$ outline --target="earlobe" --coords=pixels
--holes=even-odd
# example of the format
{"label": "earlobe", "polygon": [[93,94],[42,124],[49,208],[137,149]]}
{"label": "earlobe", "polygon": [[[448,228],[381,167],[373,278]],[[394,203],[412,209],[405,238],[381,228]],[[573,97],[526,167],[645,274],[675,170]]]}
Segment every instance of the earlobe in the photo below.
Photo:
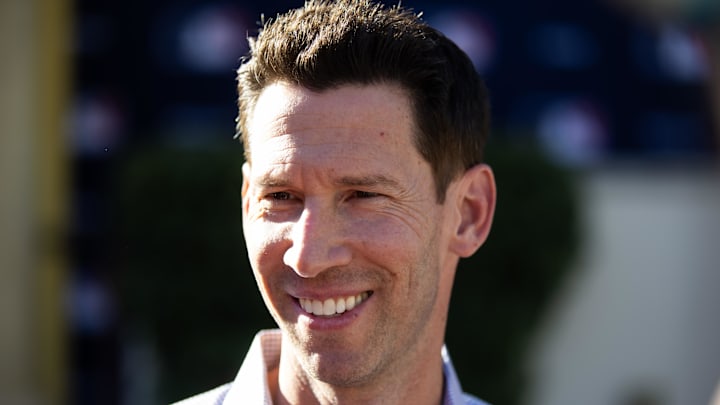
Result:
{"label": "earlobe", "polygon": [[450,248],[460,257],[470,257],[485,241],[491,228],[496,202],[496,186],[492,170],[487,164],[479,164],[466,171],[460,181],[460,185],[457,202],[460,214],[460,222]]}

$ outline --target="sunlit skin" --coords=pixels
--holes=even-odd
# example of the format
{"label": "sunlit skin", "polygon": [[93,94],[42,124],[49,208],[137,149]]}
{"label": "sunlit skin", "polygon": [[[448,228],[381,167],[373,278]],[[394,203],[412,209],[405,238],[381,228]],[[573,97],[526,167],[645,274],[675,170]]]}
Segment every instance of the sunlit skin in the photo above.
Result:
{"label": "sunlit skin", "polygon": [[[444,204],[437,201],[431,167],[412,146],[415,128],[408,98],[399,87],[388,85],[346,85],[319,93],[284,83],[276,83],[263,90],[249,122],[250,163],[243,165],[243,221],[250,261],[265,303],[282,330],[283,338],[280,366],[270,374],[269,381],[275,404],[440,404],[442,396],[443,378],[440,354],[454,274],[459,257],[469,256],[482,244],[489,231],[495,200],[495,186],[490,168],[481,164],[462,174],[450,185]],[[337,316],[312,315],[300,307],[300,299],[320,300],[364,294],[369,295],[360,305]]]}

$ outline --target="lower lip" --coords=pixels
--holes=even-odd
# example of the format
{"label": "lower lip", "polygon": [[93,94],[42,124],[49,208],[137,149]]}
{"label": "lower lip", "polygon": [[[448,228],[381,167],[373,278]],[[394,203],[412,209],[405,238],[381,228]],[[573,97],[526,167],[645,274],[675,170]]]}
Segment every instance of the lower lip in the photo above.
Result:
{"label": "lower lip", "polygon": [[371,295],[359,305],[350,310],[338,315],[328,317],[311,314],[302,309],[297,299],[295,299],[296,309],[298,313],[298,322],[307,326],[309,329],[319,331],[326,331],[339,330],[350,326],[361,314],[372,297]]}

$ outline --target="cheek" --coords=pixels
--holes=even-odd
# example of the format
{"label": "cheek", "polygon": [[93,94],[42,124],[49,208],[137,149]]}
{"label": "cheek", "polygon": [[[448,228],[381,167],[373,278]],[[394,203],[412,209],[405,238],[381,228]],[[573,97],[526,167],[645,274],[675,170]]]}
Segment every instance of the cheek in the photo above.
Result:
{"label": "cheek", "polygon": [[286,231],[282,226],[262,223],[253,223],[251,222],[244,225],[245,240],[249,259],[255,272],[264,273],[268,267],[277,267],[277,262],[282,260],[282,247],[288,245],[287,239],[282,236],[286,234]]}
{"label": "cheek", "polygon": [[355,222],[353,227],[356,231],[355,236],[363,238],[367,245],[379,250],[393,249],[398,254],[414,257],[422,253],[428,244],[428,240],[434,238],[438,229],[433,221],[437,216],[432,207],[423,207],[412,210],[390,210],[373,218],[365,218]]}
{"label": "cheek", "polygon": [[269,228],[265,225],[256,223],[245,226],[246,243],[248,256],[256,283],[262,296],[263,300],[274,319],[279,320],[278,303],[277,299],[280,293],[280,286],[282,283],[283,271],[278,269],[283,269],[281,247],[280,239],[274,235],[273,229]]}
{"label": "cheek", "polygon": [[366,223],[356,235],[361,242],[361,254],[367,260],[388,270],[394,278],[402,278],[407,279],[401,285],[415,284],[413,279],[415,270],[420,264],[425,262],[425,257],[430,253],[428,249],[434,248],[428,245],[427,239],[430,234],[418,234],[415,229],[409,227],[401,221],[380,221]]}
{"label": "cheek", "polygon": [[345,236],[350,240],[359,241],[365,250],[376,251],[391,249],[407,244],[408,236],[408,229],[400,222],[393,218],[365,216],[356,220],[347,221]]}

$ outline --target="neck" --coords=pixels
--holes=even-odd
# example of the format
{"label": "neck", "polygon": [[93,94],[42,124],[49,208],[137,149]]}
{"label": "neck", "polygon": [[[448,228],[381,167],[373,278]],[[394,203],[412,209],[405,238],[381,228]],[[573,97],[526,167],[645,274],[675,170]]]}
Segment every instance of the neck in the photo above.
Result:
{"label": "neck", "polygon": [[[283,350],[275,384],[271,382],[273,390],[273,403],[277,405],[302,404],[335,405],[348,404],[399,404],[438,405],[442,403],[444,382],[440,345],[431,356],[421,356],[412,364],[408,364],[400,370],[396,369],[390,370],[361,385],[346,387],[337,387],[315,379],[304,370],[291,350]],[[284,349],[291,345],[283,345]]]}

